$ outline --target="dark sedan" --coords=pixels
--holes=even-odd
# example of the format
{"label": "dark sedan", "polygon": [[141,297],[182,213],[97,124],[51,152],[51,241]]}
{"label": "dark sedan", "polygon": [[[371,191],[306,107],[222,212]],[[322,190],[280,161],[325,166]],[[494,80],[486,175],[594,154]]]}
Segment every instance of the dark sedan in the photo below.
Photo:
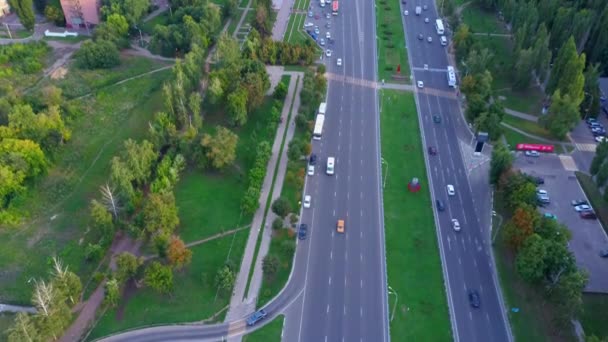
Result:
{"label": "dark sedan", "polygon": [[480,306],[480,298],[479,293],[475,290],[470,290],[468,295],[469,299],[470,305],[475,308],[479,308]]}
{"label": "dark sedan", "polygon": [[305,224],[300,224],[300,226],[298,232],[298,238],[301,240],[305,240],[307,236],[307,225]]}

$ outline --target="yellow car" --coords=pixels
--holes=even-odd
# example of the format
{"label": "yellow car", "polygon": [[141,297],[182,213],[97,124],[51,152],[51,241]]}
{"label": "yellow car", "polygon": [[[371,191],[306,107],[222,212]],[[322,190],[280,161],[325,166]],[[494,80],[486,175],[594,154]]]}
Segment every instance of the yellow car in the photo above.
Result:
{"label": "yellow car", "polygon": [[338,220],[337,225],[337,232],[340,233],[344,233],[345,228],[344,224],[344,220]]}

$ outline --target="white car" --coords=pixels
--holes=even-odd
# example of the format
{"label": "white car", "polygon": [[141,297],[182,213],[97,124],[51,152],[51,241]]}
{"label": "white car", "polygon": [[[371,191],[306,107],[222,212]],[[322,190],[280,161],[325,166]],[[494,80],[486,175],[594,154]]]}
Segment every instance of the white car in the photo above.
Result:
{"label": "white car", "polygon": [[447,191],[449,196],[454,196],[455,194],[455,189],[453,185],[452,184],[448,184],[447,187]]}
{"label": "white car", "polygon": [[331,19],[331,17],[330,13],[327,13],[326,15],[326,19]]}
{"label": "white car", "polygon": [[326,39],[329,39],[327,40],[331,39],[331,34],[328,30],[326,33]]}
{"label": "white car", "polygon": [[319,42],[321,46],[325,46],[325,39],[323,38],[321,38]]}
{"label": "white car", "polygon": [[331,57],[332,53],[333,52],[329,49],[327,49],[325,54],[326,54],[327,57]]}
{"label": "white car", "polygon": [[342,66],[342,59],[340,58],[338,58],[336,64],[337,62],[337,66]]}
{"label": "white car", "polygon": [[309,165],[307,171],[308,176],[314,176],[315,170],[315,169],[314,165]]}
{"label": "white car", "polygon": [[409,15],[409,11],[407,10],[405,10],[404,13],[405,16],[408,16]]}
{"label": "white car", "polygon": [[548,192],[546,190],[542,189],[538,189],[537,192],[537,194],[543,196],[547,196],[548,194]]}
{"label": "white car", "polygon": [[591,210],[591,207],[589,205],[583,204],[584,205],[575,206],[574,209],[578,212],[586,211]]}
{"label": "white car", "polygon": [[304,208],[310,208],[311,204],[311,197],[310,195],[306,195],[304,198],[303,204]]}
{"label": "white car", "polygon": [[307,23],[303,26],[306,28],[315,26],[314,25],[314,24],[310,22]]}
{"label": "white car", "polygon": [[417,87],[422,89],[424,86],[424,85],[423,81],[417,81]]}
{"label": "white car", "polygon": [[459,232],[461,229],[461,227],[458,220],[456,219],[452,219],[452,224],[454,231]]}
{"label": "white car", "polygon": [[445,36],[441,36],[440,39],[441,44],[442,46],[446,46],[447,44],[447,38]]}
{"label": "white car", "polygon": [[540,155],[541,154],[537,151],[534,150],[530,151],[525,151],[525,156],[535,157],[539,157]]}
{"label": "white car", "polygon": [[428,36],[427,40],[430,44],[432,41],[432,37],[430,36]]}
{"label": "white car", "polygon": [[599,143],[603,142],[608,140],[606,137],[602,136],[597,136],[596,138],[595,136],[595,141]]}
{"label": "white car", "polygon": [[428,17],[424,19],[425,24],[426,23],[430,23],[428,22],[430,21]]}
{"label": "white car", "polygon": [[333,175],[335,171],[335,158],[333,157],[328,157],[327,161],[326,172],[329,175]]}

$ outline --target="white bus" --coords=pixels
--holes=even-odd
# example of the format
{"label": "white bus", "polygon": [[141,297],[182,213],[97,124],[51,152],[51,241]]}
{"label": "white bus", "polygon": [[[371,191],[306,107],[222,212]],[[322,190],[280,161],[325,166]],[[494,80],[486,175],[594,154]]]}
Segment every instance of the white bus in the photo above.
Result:
{"label": "white bus", "polygon": [[327,104],[324,102],[322,102],[319,107],[318,112],[318,114],[322,114],[324,115],[326,114],[326,110]]}
{"label": "white bus", "polygon": [[455,88],[456,86],[456,76],[454,67],[450,66],[447,66],[447,75],[448,83],[450,87]]}
{"label": "white bus", "polygon": [[444,34],[444,27],[443,23],[441,19],[437,19],[436,22],[435,26],[436,28],[437,34],[442,35]]}
{"label": "white bus", "polygon": [[322,134],[324,122],[324,115],[322,114],[318,114],[316,118],[313,134],[313,139],[316,140],[320,140]]}

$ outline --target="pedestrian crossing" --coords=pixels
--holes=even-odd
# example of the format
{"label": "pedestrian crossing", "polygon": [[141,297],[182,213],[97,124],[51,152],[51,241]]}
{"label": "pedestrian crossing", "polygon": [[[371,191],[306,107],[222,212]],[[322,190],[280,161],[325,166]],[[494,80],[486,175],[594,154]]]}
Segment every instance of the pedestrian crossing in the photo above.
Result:
{"label": "pedestrian crossing", "polygon": [[573,158],[569,155],[559,155],[560,163],[561,161],[562,165],[566,171],[575,172],[573,171],[578,171],[578,168]]}
{"label": "pedestrian crossing", "polygon": [[578,150],[585,152],[595,152],[596,150],[596,144],[590,143],[576,143],[575,145]]}

